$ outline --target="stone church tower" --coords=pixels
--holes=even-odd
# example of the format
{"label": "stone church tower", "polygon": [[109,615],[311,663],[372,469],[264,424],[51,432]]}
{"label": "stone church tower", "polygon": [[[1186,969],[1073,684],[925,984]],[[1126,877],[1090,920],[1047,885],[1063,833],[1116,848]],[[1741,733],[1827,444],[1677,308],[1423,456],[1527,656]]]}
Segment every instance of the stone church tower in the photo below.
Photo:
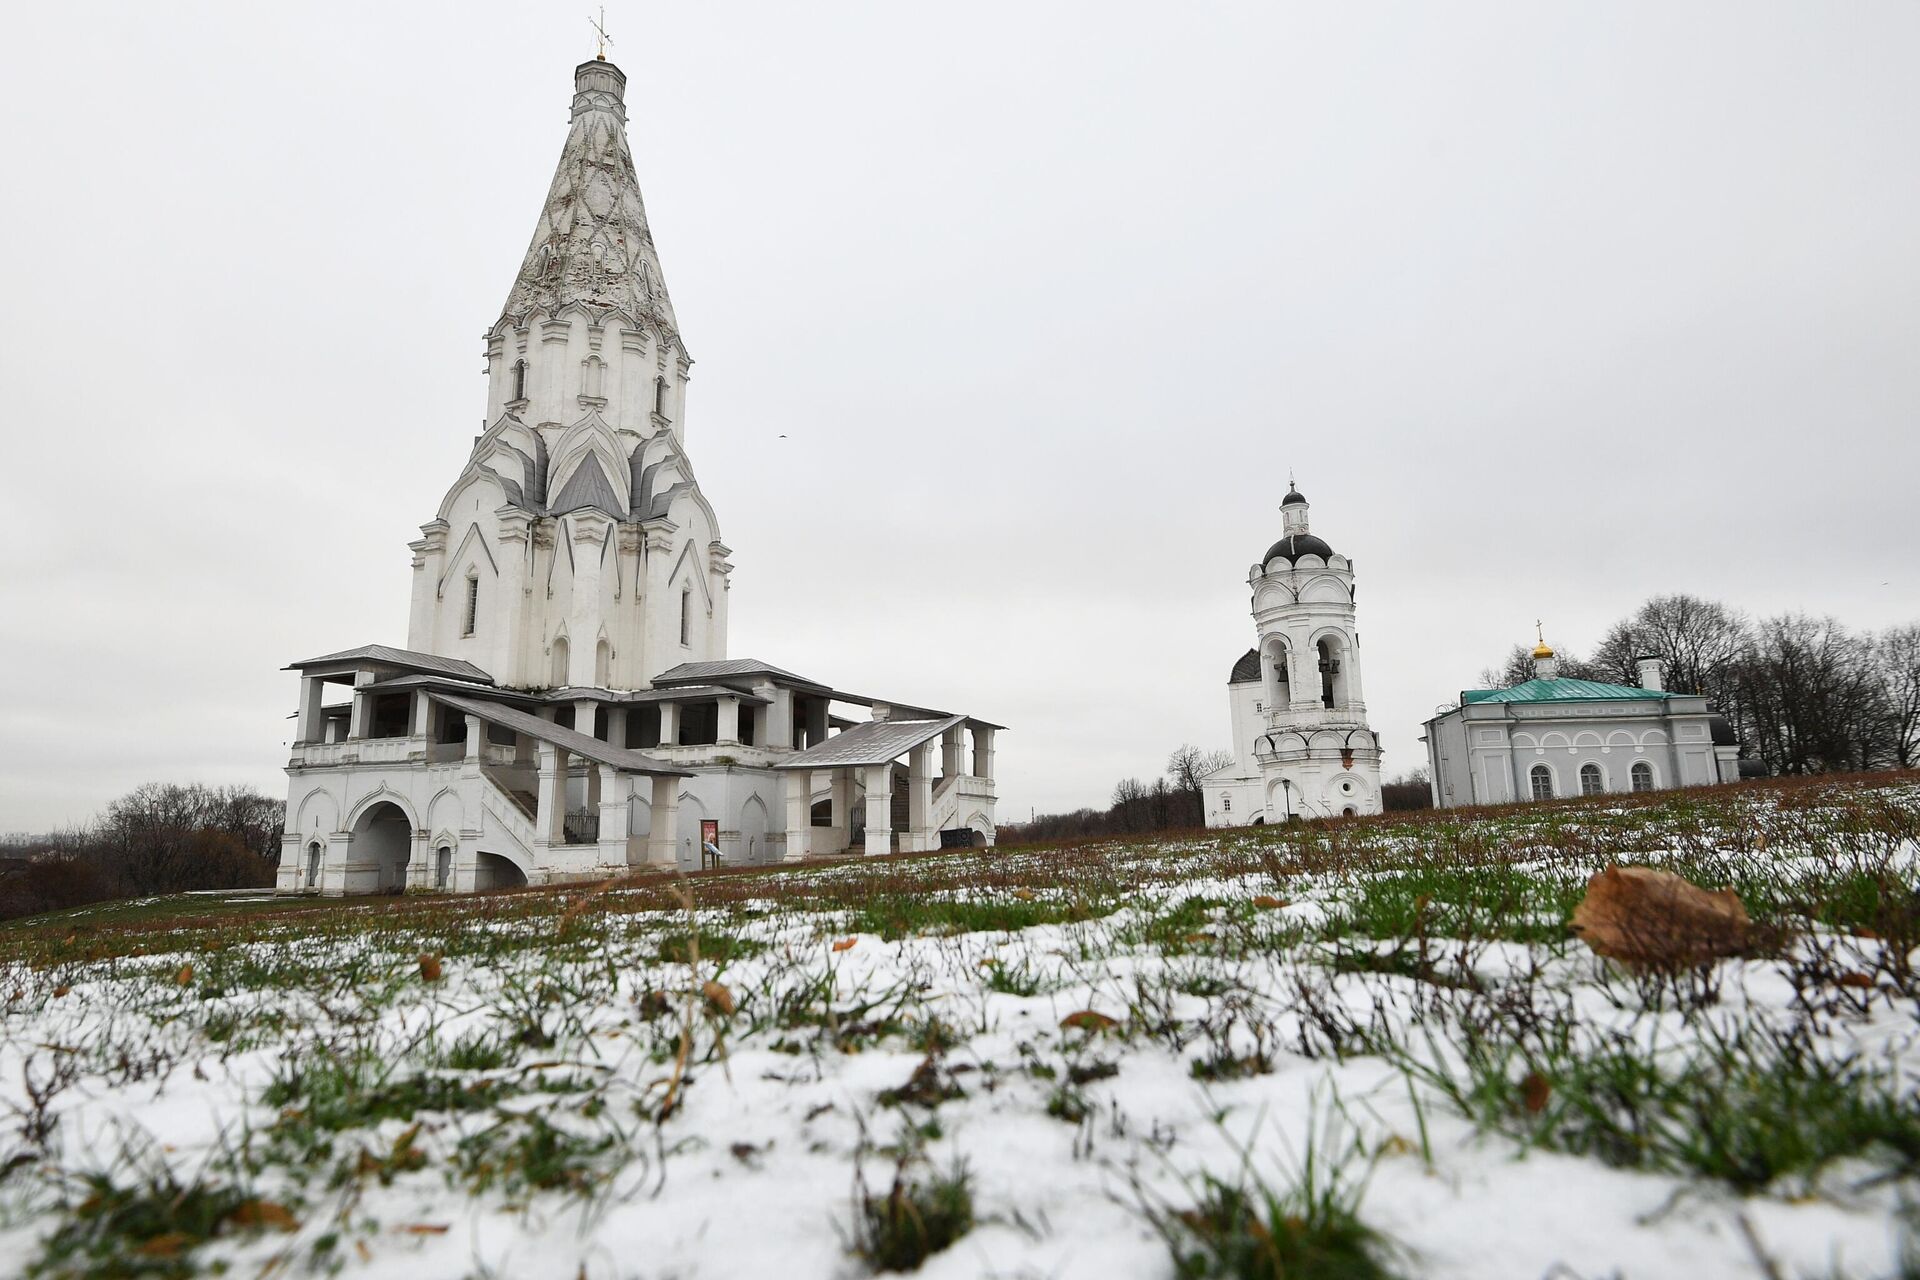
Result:
{"label": "stone church tower", "polygon": [[677,664],[726,658],[729,554],[685,452],[686,389],[691,362],[677,327],[625,135],[624,73],[598,59],[577,67],[570,130],[528,249],[496,324],[486,333],[489,425],[412,552],[414,572],[408,649],[472,662],[509,687],[635,689]]}
{"label": "stone church tower", "polygon": [[1309,503],[1292,487],[1281,504],[1283,534],[1249,573],[1257,644],[1236,662],[1228,679],[1235,763],[1209,776],[1204,787],[1208,825],[1219,826],[1285,821],[1291,818],[1353,816],[1381,812],[1379,745],[1367,722],[1362,686],[1354,565],[1310,529]]}

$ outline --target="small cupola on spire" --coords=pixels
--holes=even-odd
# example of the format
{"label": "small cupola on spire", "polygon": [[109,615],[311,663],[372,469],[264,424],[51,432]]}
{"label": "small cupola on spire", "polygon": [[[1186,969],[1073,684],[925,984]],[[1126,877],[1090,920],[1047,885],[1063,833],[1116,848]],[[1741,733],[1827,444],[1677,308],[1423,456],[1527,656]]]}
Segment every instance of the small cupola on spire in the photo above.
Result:
{"label": "small cupola on spire", "polygon": [[1557,676],[1558,666],[1555,650],[1544,641],[1543,628],[1542,623],[1536,622],[1537,643],[1531,653],[1536,679],[1552,679]]}
{"label": "small cupola on spire", "polygon": [[1299,492],[1291,474],[1289,478],[1289,490],[1281,504],[1284,533],[1290,535],[1306,534],[1309,530],[1309,505],[1307,499]]}

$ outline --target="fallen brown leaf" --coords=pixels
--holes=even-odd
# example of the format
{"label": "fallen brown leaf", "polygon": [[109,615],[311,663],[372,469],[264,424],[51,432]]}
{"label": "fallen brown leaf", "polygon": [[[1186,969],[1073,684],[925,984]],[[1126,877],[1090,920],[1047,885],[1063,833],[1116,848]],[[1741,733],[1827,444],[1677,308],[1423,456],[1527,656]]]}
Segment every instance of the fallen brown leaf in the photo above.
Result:
{"label": "fallen brown leaf", "polygon": [[1012,890],[1010,896],[1023,901],[1031,901],[1035,899],[1036,895],[1033,891],[1023,888]]}
{"label": "fallen brown leaf", "polygon": [[1838,985],[1845,987],[1859,989],[1873,989],[1876,985],[1874,979],[1866,973],[1855,971],[1851,971],[1842,975],[1838,980]]}
{"label": "fallen brown leaf", "polygon": [[1114,1018],[1092,1010],[1082,1010],[1069,1014],[1061,1020],[1060,1025],[1063,1029],[1076,1029],[1088,1031],[1104,1031],[1119,1025]]}
{"label": "fallen brown leaf", "polygon": [[1751,922],[1738,896],[1730,890],[1707,891],[1671,873],[1643,867],[1623,868],[1611,865],[1589,881],[1586,894],[1573,913],[1569,928],[1597,954],[1635,967],[1672,968],[1703,964],[1743,951],[1747,945]]}
{"label": "fallen brown leaf", "polygon": [[843,952],[854,947],[858,941],[857,937],[848,937],[834,942],[831,949],[835,952]]}
{"label": "fallen brown leaf", "polygon": [[735,1010],[735,1003],[732,995],[727,987],[716,981],[708,980],[701,988],[702,994],[710,1008],[723,1015],[730,1016]]}
{"label": "fallen brown leaf", "polygon": [[1269,910],[1283,908],[1289,905],[1289,900],[1269,895],[1257,895],[1252,900],[1252,904],[1256,909]]}
{"label": "fallen brown leaf", "polygon": [[196,1237],[177,1231],[160,1234],[145,1241],[135,1251],[143,1256],[162,1258],[175,1258],[187,1247],[195,1242]]}
{"label": "fallen brown leaf", "polygon": [[419,971],[422,979],[428,982],[436,982],[441,979],[443,971],[442,963],[438,956],[431,954],[421,954],[418,960]]}
{"label": "fallen brown leaf", "polygon": [[1536,1114],[1545,1108],[1549,1100],[1552,1088],[1550,1082],[1538,1072],[1529,1072],[1520,1082],[1522,1100],[1526,1110],[1531,1114]]}
{"label": "fallen brown leaf", "polygon": [[175,980],[178,985],[183,987],[191,984],[195,972],[191,963],[182,966],[177,973]]}
{"label": "fallen brown leaf", "polygon": [[236,1207],[228,1216],[227,1221],[233,1225],[245,1228],[270,1228],[286,1232],[296,1231],[299,1225],[293,1214],[284,1206],[274,1202],[262,1200],[249,1200]]}
{"label": "fallen brown leaf", "polygon": [[448,1224],[415,1223],[403,1225],[400,1229],[403,1233],[414,1235],[440,1235],[445,1234],[451,1229]]}

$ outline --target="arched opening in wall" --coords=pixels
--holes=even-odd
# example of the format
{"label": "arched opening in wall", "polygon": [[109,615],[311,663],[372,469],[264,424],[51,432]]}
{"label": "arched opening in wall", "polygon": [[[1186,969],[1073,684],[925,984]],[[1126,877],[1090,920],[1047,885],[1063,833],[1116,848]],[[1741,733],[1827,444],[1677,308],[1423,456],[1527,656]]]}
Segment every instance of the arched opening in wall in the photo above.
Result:
{"label": "arched opening in wall", "polygon": [[692,611],[691,606],[692,593],[690,588],[683,587],[680,602],[679,643],[683,646],[690,646],[691,622]]}
{"label": "arched opening in wall", "polygon": [[522,401],[526,399],[528,366],[525,358],[515,361],[512,372],[512,394],[510,398],[514,401]]}
{"label": "arched opening in wall", "polygon": [[404,887],[412,840],[412,823],[397,805],[385,801],[371,805],[354,826],[348,845],[348,862],[353,863],[374,863],[376,870],[376,887],[378,892],[398,892]]}
{"label": "arched opening in wall", "polygon": [[476,632],[479,581],[477,575],[470,572],[466,579],[466,598],[463,619],[462,637],[472,637]]}
{"label": "arched opening in wall", "polygon": [[322,847],[318,841],[310,843],[307,848],[306,876],[305,883],[307,888],[317,888],[322,860]]}
{"label": "arched opening in wall", "polygon": [[568,674],[570,663],[569,643],[565,636],[556,636],[551,645],[550,684],[554,687],[565,687],[568,683]]}
{"label": "arched opening in wall", "polygon": [[1649,792],[1655,789],[1653,771],[1651,765],[1646,760],[1634,763],[1630,772],[1631,787],[1634,792]]}
{"label": "arched opening in wall", "polygon": [[1342,811],[1342,816],[1351,818],[1357,816],[1357,811],[1355,807],[1351,806],[1345,806]]}
{"label": "arched opening in wall", "polygon": [[451,879],[453,854],[451,846],[442,845],[436,852],[435,873],[435,888],[444,891],[449,887]]}
{"label": "arched opening in wall", "polygon": [[1579,772],[1580,787],[1582,795],[1598,795],[1604,792],[1604,781],[1600,767],[1595,763],[1589,762],[1582,765]]}
{"label": "arched opening in wall", "polygon": [[476,857],[476,889],[503,889],[523,887],[528,883],[525,874],[512,860],[496,854],[481,852]]}
{"label": "arched opening in wall", "polygon": [[1530,771],[1530,788],[1532,800],[1551,800],[1554,796],[1554,790],[1552,773],[1549,767],[1543,764],[1535,764]]}
{"label": "arched opening in wall", "polygon": [[1316,646],[1317,664],[1321,679],[1321,700],[1324,708],[1332,709],[1346,706],[1346,680],[1344,671],[1343,648],[1334,637],[1328,636],[1319,640]]}
{"label": "arched opening in wall", "polygon": [[595,657],[595,682],[598,687],[605,688],[610,686],[611,646],[603,636],[596,644]]}
{"label": "arched opening in wall", "polygon": [[1263,709],[1269,711],[1285,711],[1291,702],[1290,679],[1291,655],[1285,643],[1275,639],[1269,643],[1263,656],[1265,704]]}
{"label": "arched opening in wall", "polygon": [[818,828],[832,828],[832,804],[831,799],[825,799],[812,804],[810,811],[810,826]]}

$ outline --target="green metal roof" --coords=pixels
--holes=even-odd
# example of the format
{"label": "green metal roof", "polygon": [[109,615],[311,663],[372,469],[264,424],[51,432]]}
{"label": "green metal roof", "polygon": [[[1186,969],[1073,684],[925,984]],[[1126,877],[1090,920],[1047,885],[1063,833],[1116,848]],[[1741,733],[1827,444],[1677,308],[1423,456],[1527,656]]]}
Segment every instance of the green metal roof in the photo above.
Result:
{"label": "green metal roof", "polygon": [[1580,701],[1665,699],[1672,697],[1669,692],[1569,678],[1537,678],[1506,689],[1462,691],[1462,704],[1499,703],[1573,702]]}

